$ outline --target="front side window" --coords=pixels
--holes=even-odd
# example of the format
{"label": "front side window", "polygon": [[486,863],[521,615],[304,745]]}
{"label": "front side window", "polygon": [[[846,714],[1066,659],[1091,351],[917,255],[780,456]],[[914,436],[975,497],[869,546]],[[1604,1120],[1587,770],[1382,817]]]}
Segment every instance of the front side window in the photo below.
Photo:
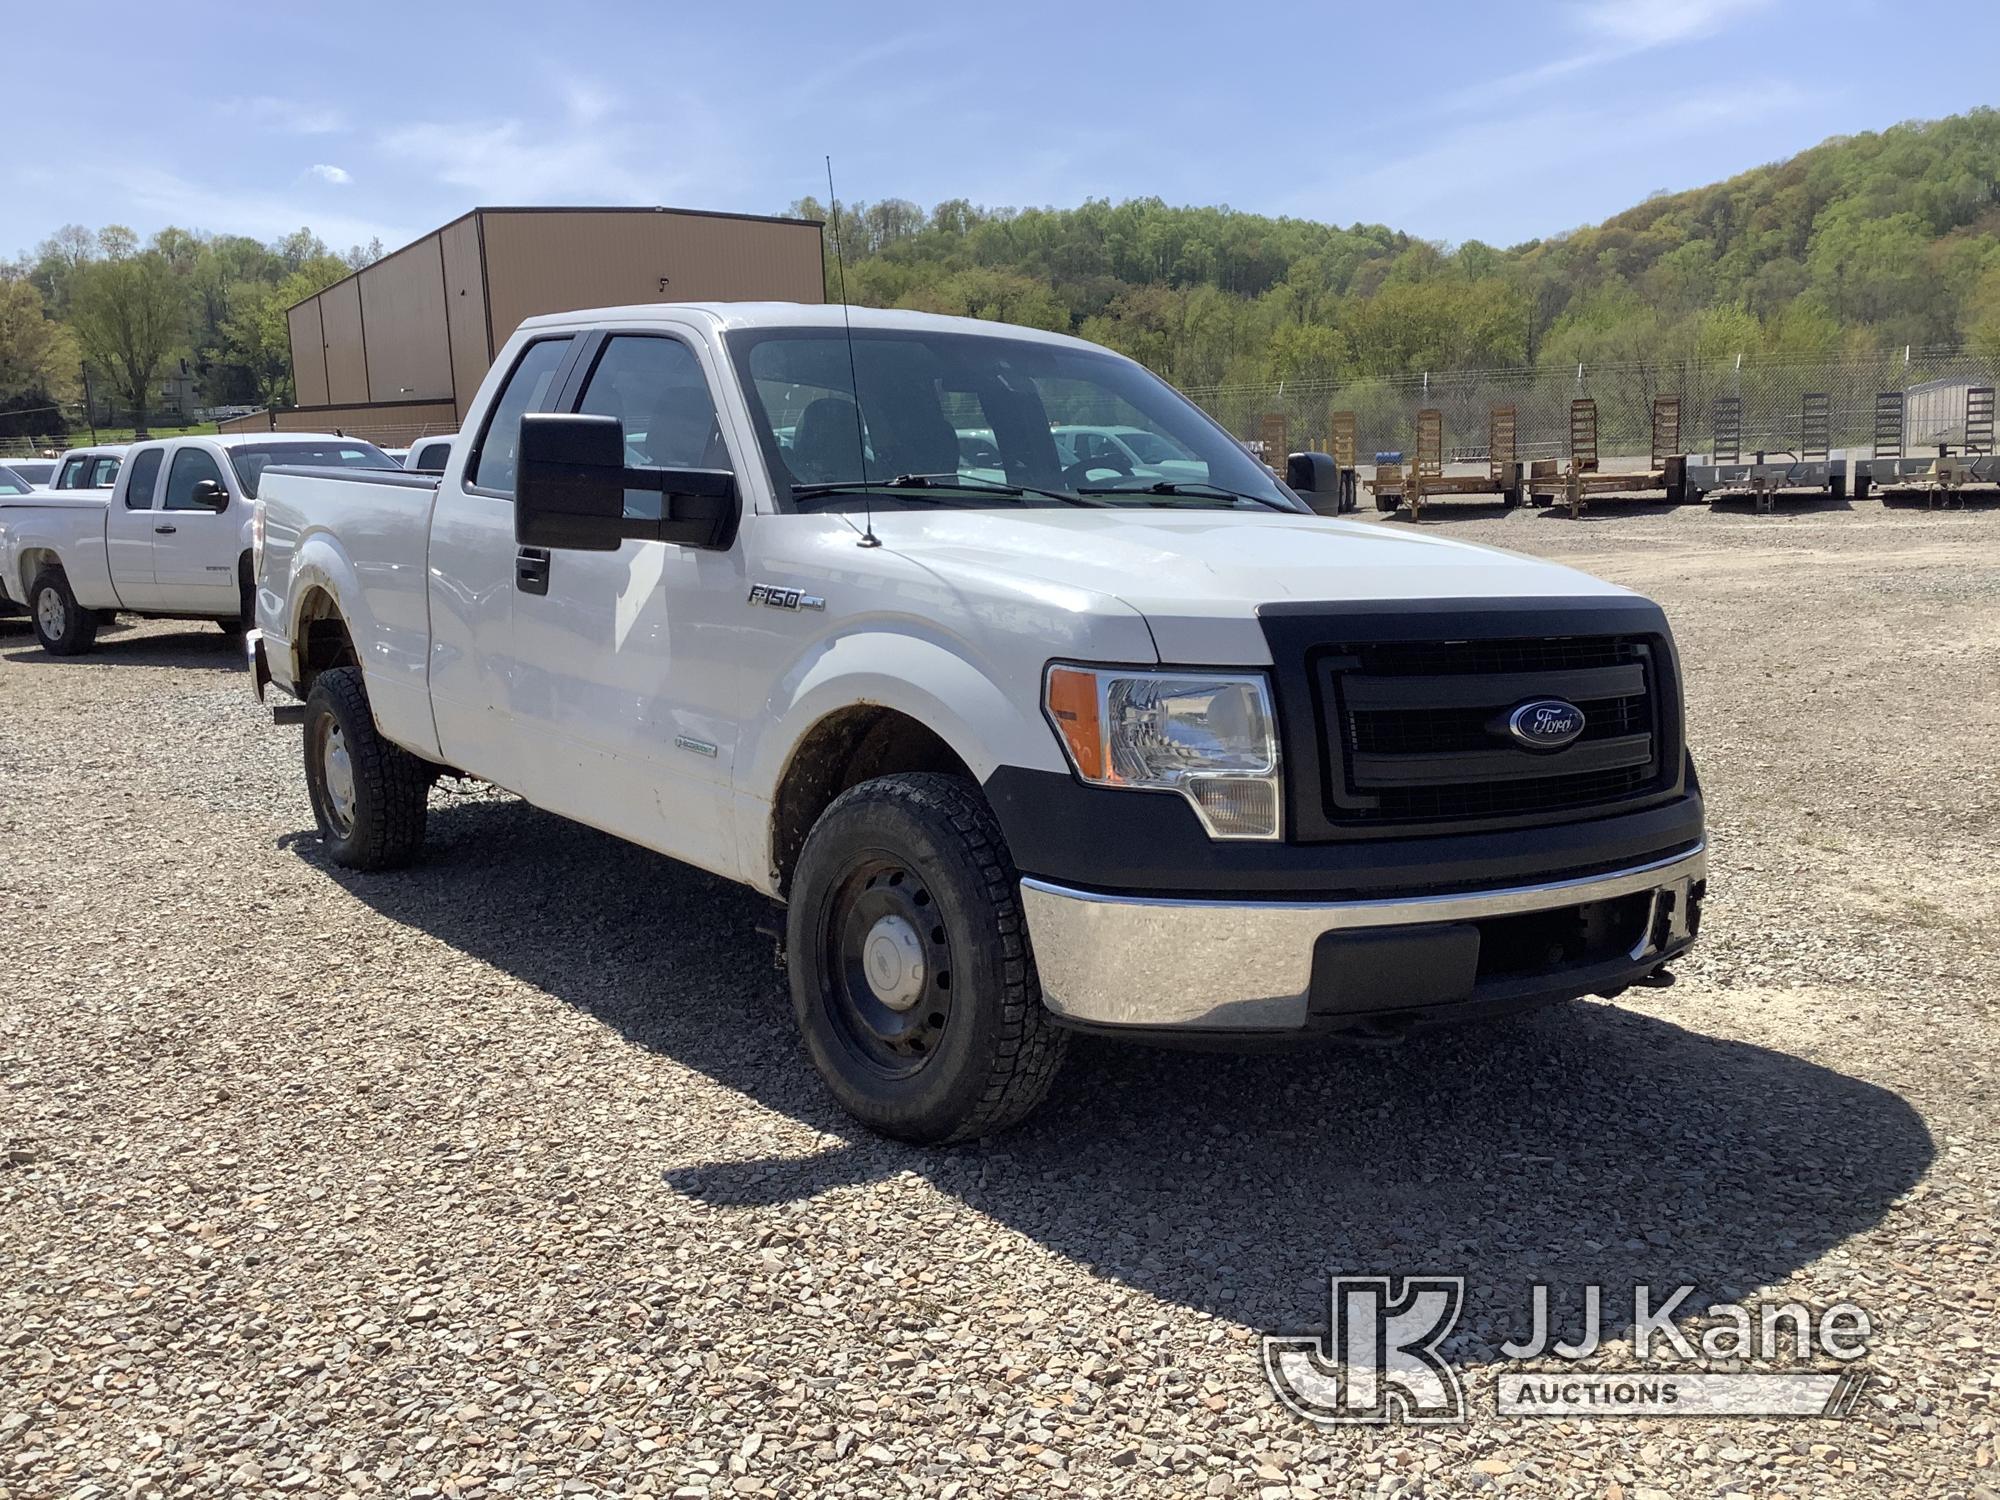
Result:
{"label": "front side window", "polygon": [[[884,485],[900,476],[927,481],[926,502],[979,505],[1085,500],[1116,505],[1266,506],[1292,512],[1301,508],[1261,465],[1176,391],[1136,364],[1096,350],[1006,336],[875,328],[853,330],[852,350],[841,328],[744,329],[729,335],[730,351],[773,475],[818,504],[822,486]],[[1178,456],[1150,461],[1139,456],[1149,435],[1151,452]],[[1021,488],[1019,496],[999,493],[1002,485]]]}
{"label": "front side window", "polygon": [[151,508],[158,476],[164,457],[164,449],[155,447],[140,450],[132,459],[124,500],[127,510],[146,510]]}
{"label": "front side window", "polygon": [[273,466],[360,468],[395,468],[395,464],[376,446],[358,439],[332,441],[278,442],[237,445],[228,450],[229,460],[243,493],[249,498],[256,499],[264,470]]}
{"label": "front side window", "polygon": [[623,426],[629,467],[731,469],[712,397],[696,354],[686,345],[671,337],[622,335],[608,339],[586,384],[577,410],[582,413],[617,417]]}
{"label": "front side window", "polygon": [[223,478],[220,468],[211,454],[201,448],[184,448],[175,454],[169,473],[163,510],[204,510],[209,508],[195,502],[192,493],[199,482],[207,478],[222,484]]}
{"label": "front side window", "polygon": [[10,467],[0,466],[0,494],[9,495],[23,495],[29,493],[31,486]]}
{"label": "front side window", "polygon": [[520,420],[524,414],[545,408],[551,386],[570,348],[570,336],[532,342],[521,354],[491,410],[468,476],[471,485],[513,497],[518,460]]}
{"label": "front side window", "polygon": [[114,488],[122,459],[115,455],[99,455],[91,461],[84,487],[96,489],[109,489]]}

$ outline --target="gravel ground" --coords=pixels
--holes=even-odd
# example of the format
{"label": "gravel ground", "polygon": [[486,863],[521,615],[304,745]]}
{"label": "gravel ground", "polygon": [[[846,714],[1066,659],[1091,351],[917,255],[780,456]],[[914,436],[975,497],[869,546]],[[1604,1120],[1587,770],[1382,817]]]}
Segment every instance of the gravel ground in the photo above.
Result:
{"label": "gravel ground", "polygon": [[[1995,961],[2000,959],[2000,514],[1825,509],[1776,517],[1598,509],[1581,522],[1446,500],[1425,529],[1564,558],[1656,594],[1677,620],[1715,859],[1705,939],[1673,987],[1384,1049],[1230,1058],[1084,1043],[1040,1116],[998,1142],[927,1152],[857,1134],[803,1064],[755,902],[733,888],[494,794],[439,792],[422,866],[372,878],[332,869],[317,850],[290,731],[253,710],[232,644],[208,626],[121,628],[79,662],[43,657],[18,620],[0,626],[0,1496],[670,1494],[1590,1495],[1988,1495],[1996,1443]],[[1497,1342],[1525,1332],[1528,1283],[1567,1288],[1697,1285],[1698,1304],[1771,1293],[1870,1310],[1878,1381],[1852,1420],[1499,1420]],[[1469,1310],[1447,1349],[1465,1369],[1472,1419],[1447,1428],[1314,1429],[1279,1407],[1261,1380],[1257,1331],[1323,1327],[1329,1272],[1465,1274]]]}

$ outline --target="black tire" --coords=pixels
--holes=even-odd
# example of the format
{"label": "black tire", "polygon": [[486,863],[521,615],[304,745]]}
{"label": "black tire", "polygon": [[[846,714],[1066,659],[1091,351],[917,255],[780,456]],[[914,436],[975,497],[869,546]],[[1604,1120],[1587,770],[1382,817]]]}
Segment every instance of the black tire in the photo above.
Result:
{"label": "black tire", "polygon": [[1374,498],[1375,509],[1379,512],[1388,513],[1397,509],[1401,502],[1401,495],[1392,493],[1388,495],[1377,494]]}
{"label": "black tire", "polygon": [[[794,1010],[810,1060],[842,1107],[870,1129],[924,1145],[967,1140],[999,1132],[1023,1120],[1045,1097],[1067,1048],[1068,1036],[1044,1010],[1018,893],[1018,876],[996,821],[974,786],[948,774],[908,773],[863,782],[837,797],[806,838],[788,897],[787,950]],[[869,975],[887,945],[891,969]]]}
{"label": "black tire", "polygon": [[79,606],[60,566],[48,566],[39,571],[29,590],[28,609],[36,636],[45,651],[56,656],[78,655],[89,650],[95,642],[99,624],[98,612]]}
{"label": "black tire", "polygon": [[420,851],[424,837],[431,775],[427,763],[383,738],[376,728],[358,667],[326,669],[315,678],[307,698],[302,739],[308,792],[322,841],[336,863],[358,870],[383,870],[407,865]]}
{"label": "black tire", "polygon": [[240,637],[255,624],[255,586],[249,554],[245,554],[239,561],[238,574],[239,596],[239,611],[235,617],[220,619],[216,622],[225,634]]}
{"label": "black tire", "polygon": [[1513,510],[1519,508],[1522,503],[1522,491],[1517,487],[1512,487],[1501,490],[1501,500],[1504,510]]}

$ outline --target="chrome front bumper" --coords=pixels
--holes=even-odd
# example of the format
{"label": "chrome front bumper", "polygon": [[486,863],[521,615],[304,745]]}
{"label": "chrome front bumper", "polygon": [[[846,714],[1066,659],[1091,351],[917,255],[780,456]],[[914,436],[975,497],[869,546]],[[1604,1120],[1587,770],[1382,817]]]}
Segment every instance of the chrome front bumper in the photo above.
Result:
{"label": "chrome front bumper", "polygon": [[[1671,955],[1691,940],[1695,887],[1706,878],[1706,847],[1608,874],[1475,893],[1339,902],[1230,901],[1102,895],[1025,877],[1020,885],[1045,1005],[1059,1017],[1084,1025],[1220,1032],[1288,1032],[1309,1028],[1316,943],[1330,933],[1471,922],[1571,907],[1651,892],[1652,900],[1640,939],[1615,965],[1643,973],[1655,955]],[[1595,986],[1584,982],[1575,993],[1590,993]]]}

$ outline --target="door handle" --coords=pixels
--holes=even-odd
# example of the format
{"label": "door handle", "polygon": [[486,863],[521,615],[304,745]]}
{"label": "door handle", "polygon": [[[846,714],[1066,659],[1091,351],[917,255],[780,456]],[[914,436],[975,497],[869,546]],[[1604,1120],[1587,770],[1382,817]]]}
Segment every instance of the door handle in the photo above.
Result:
{"label": "door handle", "polygon": [[154,527],[154,533],[162,535],[170,535],[177,533],[177,527],[170,524],[161,524]]}
{"label": "door handle", "polygon": [[548,592],[550,571],[550,554],[546,549],[523,547],[517,552],[516,565],[516,582],[518,591],[545,596]]}

